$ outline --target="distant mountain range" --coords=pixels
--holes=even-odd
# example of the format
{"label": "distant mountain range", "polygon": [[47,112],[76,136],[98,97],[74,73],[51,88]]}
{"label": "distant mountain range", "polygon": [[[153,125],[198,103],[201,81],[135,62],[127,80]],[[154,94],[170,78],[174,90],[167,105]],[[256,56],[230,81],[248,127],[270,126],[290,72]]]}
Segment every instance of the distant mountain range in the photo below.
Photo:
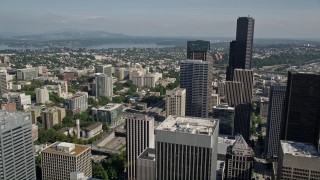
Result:
{"label": "distant mountain range", "polygon": [[38,40],[42,41],[61,40],[75,40],[96,39],[116,39],[121,38],[125,39],[132,38],[134,37],[118,33],[112,33],[101,31],[57,31],[55,32],[49,32],[36,34],[32,34],[20,35],[12,33],[0,33],[0,37],[5,38],[7,38],[19,40]]}

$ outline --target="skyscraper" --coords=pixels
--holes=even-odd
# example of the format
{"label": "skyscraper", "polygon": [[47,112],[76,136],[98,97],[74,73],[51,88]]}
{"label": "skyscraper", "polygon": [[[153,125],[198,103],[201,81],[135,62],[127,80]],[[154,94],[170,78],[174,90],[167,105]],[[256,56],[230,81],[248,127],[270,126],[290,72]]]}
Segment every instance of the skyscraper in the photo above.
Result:
{"label": "skyscraper", "polygon": [[252,70],[244,69],[234,69],[233,77],[233,81],[225,81],[225,101],[231,106],[235,108],[235,126],[234,124],[235,130],[236,135],[241,134],[245,140],[249,141],[250,131],[250,121],[251,105],[253,89],[254,78]]}
{"label": "skyscraper", "polygon": [[252,99],[253,92],[254,76],[253,72],[252,70],[244,69],[235,69],[234,72],[233,81],[237,82],[241,82],[243,84],[243,88],[244,89],[240,90],[242,94],[242,103],[251,103]]}
{"label": "skyscraper", "polygon": [[231,81],[233,78],[234,69],[240,68],[241,69],[251,69],[252,50],[253,46],[254,27],[255,21],[252,17],[239,17],[237,21],[236,41],[232,41],[230,44],[229,62],[229,66],[227,68],[227,81]]}
{"label": "skyscraper", "polygon": [[227,104],[231,107],[235,107],[242,102],[243,90],[243,84],[240,82],[230,81],[226,81],[225,84],[225,89],[224,87],[225,93],[225,98],[224,99]]}
{"label": "skyscraper", "polygon": [[228,104],[224,103],[221,104],[213,107],[213,118],[218,119],[219,119],[219,134],[225,135],[234,136],[234,126],[235,110],[233,107],[229,107]]}
{"label": "skyscraper", "polygon": [[105,74],[97,73],[95,78],[96,86],[95,85],[96,95],[98,97],[108,97],[111,101],[113,94],[113,81],[111,76]]}
{"label": "skyscraper", "polygon": [[216,174],[218,137],[219,125],[217,120],[191,117],[183,117],[169,116],[166,120],[157,127],[155,131],[156,135],[156,164],[157,178],[158,180],[167,179],[216,179]]}
{"label": "skyscraper", "polygon": [[286,104],[283,135],[283,140],[303,142],[306,143],[311,143],[315,145],[319,150],[320,120],[320,75],[313,73],[305,73],[293,72],[289,71],[288,76],[286,95]]}
{"label": "skyscraper", "polygon": [[180,88],[186,88],[186,116],[204,117],[208,117],[208,111],[210,107],[211,89],[211,83],[212,75],[209,71],[210,63],[206,61],[196,60],[183,60],[180,64]]}
{"label": "skyscraper", "polygon": [[251,179],[251,177],[253,166],[254,156],[254,152],[251,147],[249,147],[245,140],[242,136],[238,136],[234,144],[228,147],[227,150],[225,168],[225,174],[224,179],[228,180],[233,179]]}
{"label": "skyscraper", "polygon": [[29,113],[9,113],[5,111],[0,111],[0,163],[0,180],[13,179],[36,179],[34,152],[32,134],[32,124]]}
{"label": "skyscraper", "polygon": [[195,41],[188,41],[187,44],[187,59],[194,60],[211,61],[213,61],[212,55],[210,53],[210,43],[209,41],[197,40]]}
{"label": "skyscraper", "polygon": [[154,148],[154,118],[141,114],[126,114],[125,119],[127,137],[126,138],[127,161],[127,166],[128,164],[127,170],[128,180],[132,180],[137,178],[137,174],[136,161],[139,155],[147,148]]}
{"label": "skyscraper", "polygon": [[166,116],[172,115],[177,116],[185,116],[186,95],[186,89],[176,88],[175,89],[166,91]]}
{"label": "skyscraper", "polygon": [[268,112],[267,122],[268,122],[267,126],[266,143],[265,150],[266,148],[266,155],[268,159],[270,158],[277,157],[279,152],[280,138],[281,131],[281,127],[284,117],[285,102],[286,90],[286,86],[282,85],[275,85],[270,88]]}

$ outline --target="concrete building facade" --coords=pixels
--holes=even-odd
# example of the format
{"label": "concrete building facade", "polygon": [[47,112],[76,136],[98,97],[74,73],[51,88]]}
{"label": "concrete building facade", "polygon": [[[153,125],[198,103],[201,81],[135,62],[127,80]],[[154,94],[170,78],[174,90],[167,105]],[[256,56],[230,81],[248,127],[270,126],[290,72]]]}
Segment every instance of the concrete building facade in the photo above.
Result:
{"label": "concrete building facade", "polygon": [[72,112],[74,114],[84,112],[88,107],[88,93],[86,92],[77,92],[72,96],[65,100],[64,105],[64,106],[68,112],[69,111]]}
{"label": "concrete building facade", "polygon": [[155,166],[156,166],[155,159],[155,149],[151,148],[147,148],[138,156],[137,161],[137,180],[151,180],[156,179],[156,175]]}
{"label": "concrete building facade", "polygon": [[186,89],[179,88],[175,88],[175,89],[166,91],[166,116],[172,115],[175,116],[185,116],[186,97]]}
{"label": "concrete building facade", "polygon": [[316,147],[314,144],[297,142],[291,141],[286,141],[280,140],[280,146],[278,164],[277,180],[288,179],[301,179],[316,180],[320,179],[320,155]]}
{"label": "concrete building facade", "polygon": [[186,116],[203,117],[208,117],[209,113],[209,108],[212,109],[210,106],[212,90],[211,88],[212,76],[209,69],[211,68],[211,63],[207,61],[195,60],[184,60],[180,62],[180,88],[186,89]]}
{"label": "concrete building facade", "polygon": [[36,103],[41,103],[43,104],[49,102],[49,92],[46,87],[42,88],[37,88],[35,89],[36,97]]}
{"label": "concrete building facade", "polygon": [[154,148],[154,118],[146,115],[140,114],[126,114],[125,117],[126,131],[127,135],[126,139],[127,159],[127,176],[128,180],[132,180],[137,178],[137,157],[147,148]]}
{"label": "concrete building facade", "polygon": [[107,97],[111,100],[112,100],[113,92],[113,83],[112,76],[107,75],[105,74],[101,74],[97,73],[95,79],[95,83],[96,83],[95,87],[96,93],[95,93],[97,97]]}
{"label": "concrete building facade", "polygon": [[251,179],[253,167],[254,156],[254,152],[251,147],[249,147],[245,140],[242,136],[238,136],[236,139],[235,143],[227,148],[226,160],[225,165],[225,171],[224,178],[225,180],[238,179],[243,179],[243,180],[247,179]]}
{"label": "concrete building facade", "polygon": [[66,115],[66,110],[63,108],[53,107],[52,107],[42,110],[41,115],[42,124],[45,129],[51,129],[54,125],[61,124],[61,123],[63,119]]}
{"label": "concrete building facade", "polygon": [[88,177],[92,177],[91,149],[89,146],[79,145],[71,143],[60,142],[56,142],[45,149],[41,152],[42,154],[41,164],[42,170],[42,180],[63,180],[70,179],[70,174],[73,172],[82,172]]}
{"label": "concrete building facade", "polygon": [[35,163],[33,142],[32,135],[32,124],[29,113],[11,113],[4,111],[0,111],[0,163],[0,180],[15,179],[36,179]]}
{"label": "concrete building facade", "polygon": [[170,116],[156,128],[155,133],[156,141],[155,139],[156,147],[156,179],[160,180],[165,179],[216,179],[216,169],[218,137],[219,125],[217,120],[191,117],[182,117]]}

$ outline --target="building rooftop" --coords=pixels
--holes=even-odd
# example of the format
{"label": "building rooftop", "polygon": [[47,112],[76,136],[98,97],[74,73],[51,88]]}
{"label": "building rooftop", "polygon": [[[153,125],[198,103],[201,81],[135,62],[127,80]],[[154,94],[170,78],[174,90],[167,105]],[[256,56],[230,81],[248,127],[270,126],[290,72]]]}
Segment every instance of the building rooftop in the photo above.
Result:
{"label": "building rooftop", "polygon": [[97,110],[104,111],[111,111],[116,109],[122,106],[122,104],[110,103],[104,106],[100,106],[102,107],[97,108]]}
{"label": "building rooftop", "polygon": [[234,107],[227,106],[229,105],[226,103],[222,103],[217,106],[214,106],[214,109],[223,109],[234,110]]}
{"label": "building rooftop", "polygon": [[0,132],[3,131],[9,130],[16,127],[17,126],[29,123],[31,123],[30,118],[30,113],[20,112],[9,112],[1,110],[0,111]]}
{"label": "building rooftop", "polygon": [[151,160],[155,161],[155,149],[151,148],[148,148],[144,150],[138,157],[140,159]]}
{"label": "building rooftop", "polygon": [[195,41],[188,41],[187,44],[188,48],[190,51],[201,52],[206,52],[210,50],[210,42],[208,41],[199,40]]}
{"label": "building rooftop", "polygon": [[[91,148],[87,146],[70,143],[60,142],[56,142],[49,146],[41,152],[45,153],[60,154],[60,155],[71,156],[75,157],[81,154]],[[62,150],[60,149],[65,149],[65,148],[69,149],[68,151]]]}
{"label": "building rooftop", "polygon": [[154,121],[154,118],[145,114],[140,114],[130,113],[126,113],[125,116],[127,119],[142,119],[146,121]]}
{"label": "building rooftop", "polygon": [[218,121],[213,119],[206,118],[190,117],[183,117],[171,116],[171,115],[167,117],[165,121],[160,124],[156,129],[156,130],[169,131],[176,132],[193,134],[212,135],[217,125]]}
{"label": "building rooftop", "polygon": [[95,122],[93,123],[88,126],[82,129],[89,131],[93,130],[98,127],[102,125],[102,123],[100,122]]}
{"label": "building rooftop", "polygon": [[313,144],[308,143],[304,143],[291,141],[287,141],[281,140],[281,146],[284,153],[285,154],[290,154],[294,156],[307,157],[320,157],[320,155],[316,148]]}

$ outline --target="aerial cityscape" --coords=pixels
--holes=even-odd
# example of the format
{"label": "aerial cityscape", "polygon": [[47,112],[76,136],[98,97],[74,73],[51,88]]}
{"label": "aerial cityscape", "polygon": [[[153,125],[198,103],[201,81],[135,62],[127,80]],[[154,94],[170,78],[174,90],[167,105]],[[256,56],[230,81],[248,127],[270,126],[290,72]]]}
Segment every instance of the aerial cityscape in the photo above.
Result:
{"label": "aerial cityscape", "polygon": [[250,0],[224,2],[203,0],[198,3],[190,0],[181,1],[148,2],[144,0],[119,2],[77,1],[60,2],[33,0],[28,3],[15,0],[8,2],[0,1],[0,60],[0,180],[154,180],[251,180],[290,180],[320,180],[320,32],[320,1],[314,0],[307,2],[292,0],[261,2]]}

